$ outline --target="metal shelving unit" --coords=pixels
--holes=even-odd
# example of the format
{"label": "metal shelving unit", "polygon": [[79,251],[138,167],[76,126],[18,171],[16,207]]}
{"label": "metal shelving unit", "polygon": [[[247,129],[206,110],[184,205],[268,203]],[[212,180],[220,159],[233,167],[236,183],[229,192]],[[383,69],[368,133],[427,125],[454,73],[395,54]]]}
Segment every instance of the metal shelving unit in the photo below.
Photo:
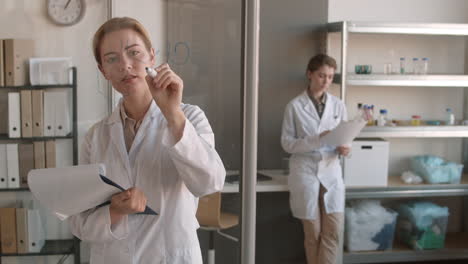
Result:
{"label": "metal shelving unit", "polygon": [[[346,85],[353,86],[396,86],[419,87],[468,87],[468,75],[428,75],[405,75],[391,74],[393,75],[375,73],[367,75],[362,74],[346,73]],[[336,83],[341,83],[341,74],[336,74],[334,81]]]}
{"label": "metal shelving unit", "polygon": [[468,126],[407,126],[385,127],[369,126],[371,127],[365,127],[361,132],[358,137],[361,138],[370,138],[374,137],[385,138],[461,138],[468,137]]}
{"label": "metal shelving unit", "polygon": [[[342,21],[344,22],[328,23],[327,28],[328,33],[336,32],[341,33],[341,74],[336,74],[334,82],[341,85],[340,94],[342,99],[346,102],[347,86],[424,87],[444,87],[448,89],[456,87],[468,87],[468,75],[401,75],[393,74],[389,75],[379,74],[360,75],[346,72],[347,64],[349,34],[357,33],[366,34],[392,34],[458,36],[468,36],[468,24],[433,24],[387,23],[361,22]],[[395,242],[392,250],[386,251],[351,252],[343,252],[343,263],[381,263],[460,259],[468,259],[468,234],[463,233],[447,234],[445,249],[417,251]],[[432,185],[428,184],[410,185],[402,183],[398,176],[389,176],[387,187],[378,187],[346,188],[346,199],[392,198],[435,197],[468,197],[468,175],[463,175],[461,184],[442,184]],[[468,126],[416,126],[374,127],[365,127],[358,137],[365,138],[377,137],[382,138],[468,138]]]}
{"label": "metal shelving unit", "polygon": [[[59,139],[71,139],[73,142],[73,164],[78,166],[78,146],[77,113],[77,71],[76,67],[72,67],[73,79],[72,84],[58,85],[40,85],[34,86],[30,85],[20,86],[10,86],[0,87],[0,89],[19,90],[26,90],[49,89],[55,88],[59,89],[68,88],[72,88],[72,133],[66,136],[56,137],[44,137],[22,138],[11,138],[4,134],[0,134],[0,141],[19,142],[25,142],[50,140]],[[57,240],[46,240],[45,244],[39,253],[5,254],[0,253],[0,264],[1,262],[1,257],[37,256],[58,255],[74,255],[74,263],[79,264],[80,262],[80,240],[76,237],[71,239]],[[29,188],[16,188],[12,189],[0,189],[0,192],[8,192],[29,191]]]}
{"label": "metal shelving unit", "polygon": [[466,259],[468,254],[468,234],[462,233],[456,234],[447,234],[445,245],[445,248],[432,250],[414,250],[404,245],[395,242],[392,250],[384,251],[344,252],[344,259],[343,263],[348,264],[380,263],[395,263],[419,261],[448,260],[453,260]]}
{"label": "metal shelving unit", "polygon": [[398,176],[388,176],[388,187],[350,187],[346,188],[346,199],[392,198],[413,197],[432,197],[441,196],[445,197],[450,196],[468,196],[468,174],[463,174],[460,184],[404,184]]}

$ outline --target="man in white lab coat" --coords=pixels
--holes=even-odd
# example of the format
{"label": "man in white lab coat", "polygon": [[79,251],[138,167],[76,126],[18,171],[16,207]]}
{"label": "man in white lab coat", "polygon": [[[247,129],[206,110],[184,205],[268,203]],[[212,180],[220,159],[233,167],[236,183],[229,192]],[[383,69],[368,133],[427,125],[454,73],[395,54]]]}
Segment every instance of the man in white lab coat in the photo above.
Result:
{"label": "man in white lab coat", "polygon": [[[181,103],[183,84],[182,80],[165,64],[156,68],[157,76],[153,78],[146,74],[145,68],[154,65],[154,51],[146,31],[138,21],[130,18],[113,18],[102,25],[95,35],[93,43],[94,53],[99,69],[105,77],[123,97],[116,109],[111,115],[94,125],[87,134],[82,145],[80,163],[102,163],[106,165],[107,177],[128,190],[113,196],[110,205],[92,209],[71,217],[69,221],[72,233],[81,239],[90,242],[91,250],[91,264],[111,263],[115,264],[122,263],[147,264],[164,263],[177,264],[202,263],[201,253],[196,231],[199,226],[196,218],[197,204],[197,197],[222,190],[226,171],[214,147],[214,135],[206,117],[198,107]],[[136,213],[144,211],[146,205],[156,211],[158,215],[141,215]]]}
{"label": "man in white lab coat", "polygon": [[326,55],[320,54],[310,59],[307,69],[307,76],[309,80],[309,85],[305,91],[294,99],[286,106],[282,128],[281,145],[286,152],[291,153],[289,182],[290,194],[290,204],[293,215],[302,220],[305,236],[304,242],[308,264],[335,264],[339,242],[339,236],[343,223],[344,199],[345,191],[341,173],[339,155],[347,155],[351,149],[347,146],[331,147],[323,144],[320,138],[334,128],[343,120],[347,119],[346,107],[341,100],[327,92],[332,81],[336,68],[336,60]]}

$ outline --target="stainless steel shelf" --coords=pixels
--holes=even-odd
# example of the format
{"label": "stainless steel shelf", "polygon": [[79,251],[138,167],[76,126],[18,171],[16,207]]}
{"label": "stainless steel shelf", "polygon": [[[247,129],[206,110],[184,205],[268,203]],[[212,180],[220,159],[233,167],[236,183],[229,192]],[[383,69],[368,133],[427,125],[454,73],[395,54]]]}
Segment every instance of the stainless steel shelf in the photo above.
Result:
{"label": "stainless steel shelf", "polygon": [[432,250],[414,250],[404,245],[398,243],[395,243],[392,250],[384,251],[374,251],[352,252],[344,252],[343,263],[347,264],[370,263],[395,263],[419,261],[442,260],[468,259],[468,235],[463,233],[458,233],[454,234],[447,234],[445,248]]}
{"label": "stainless steel shelf", "polygon": [[[468,24],[434,23],[381,23],[369,22],[347,21],[347,31],[351,33],[366,33],[389,34],[406,34],[429,35],[447,35],[464,36],[468,35]],[[337,22],[326,25],[329,32],[342,32],[344,22]]]}
{"label": "stainless steel shelf", "polygon": [[[394,74],[390,75],[380,74],[359,74],[347,73],[346,84],[352,86],[395,86],[426,87],[468,87],[468,75],[404,75]],[[337,73],[333,81],[336,83],[340,83],[341,79],[341,75]]]}
{"label": "stainless steel shelf", "polygon": [[460,184],[406,184],[402,182],[398,176],[390,176],[388,179],[388,187],[346,187],[346,199],[357,199],[380,198],[396,198],[419,197],[433,197],[437,196],[441,197],[454,196],[468,196],[468,175],[463,175]]}
{"label": "stainless steel shelf", "polygon": [[371,138],[375,137],[384,138],[409,138],[413,137],[422,138],[451,138],[449,137],[458,138],[468,137],[468,126],[408,126],[386,127],[370,126],[364,128],[358,136],[358,138]]}

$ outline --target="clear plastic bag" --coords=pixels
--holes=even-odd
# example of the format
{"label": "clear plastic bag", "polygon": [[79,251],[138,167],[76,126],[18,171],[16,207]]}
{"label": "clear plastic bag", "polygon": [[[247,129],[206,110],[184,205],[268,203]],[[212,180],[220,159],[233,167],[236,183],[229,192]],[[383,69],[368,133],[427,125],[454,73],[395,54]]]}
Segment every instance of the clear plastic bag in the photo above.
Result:
{"label": "clear plastic bag", "polygon": [[441,183],[449,183],[456,184],[460,183],[463,167],[463,165],[452,162],[447,162],[443,159],[439,157],[430,155],[425,155],[421,156],[416,156],[411,158],[410,164],[413,171],[423,177],[424,180],[428,183],[434,184]]}

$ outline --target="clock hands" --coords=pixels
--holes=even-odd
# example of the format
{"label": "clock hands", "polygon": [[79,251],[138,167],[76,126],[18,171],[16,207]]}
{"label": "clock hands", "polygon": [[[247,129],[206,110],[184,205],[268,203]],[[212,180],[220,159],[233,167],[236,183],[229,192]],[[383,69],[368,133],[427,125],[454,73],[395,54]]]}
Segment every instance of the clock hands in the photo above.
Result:
{"label": "clock hands", "polygon": [[70,4],[71,0],[68,0],[64,8],[65,9],[67,9],[68,5]]}

